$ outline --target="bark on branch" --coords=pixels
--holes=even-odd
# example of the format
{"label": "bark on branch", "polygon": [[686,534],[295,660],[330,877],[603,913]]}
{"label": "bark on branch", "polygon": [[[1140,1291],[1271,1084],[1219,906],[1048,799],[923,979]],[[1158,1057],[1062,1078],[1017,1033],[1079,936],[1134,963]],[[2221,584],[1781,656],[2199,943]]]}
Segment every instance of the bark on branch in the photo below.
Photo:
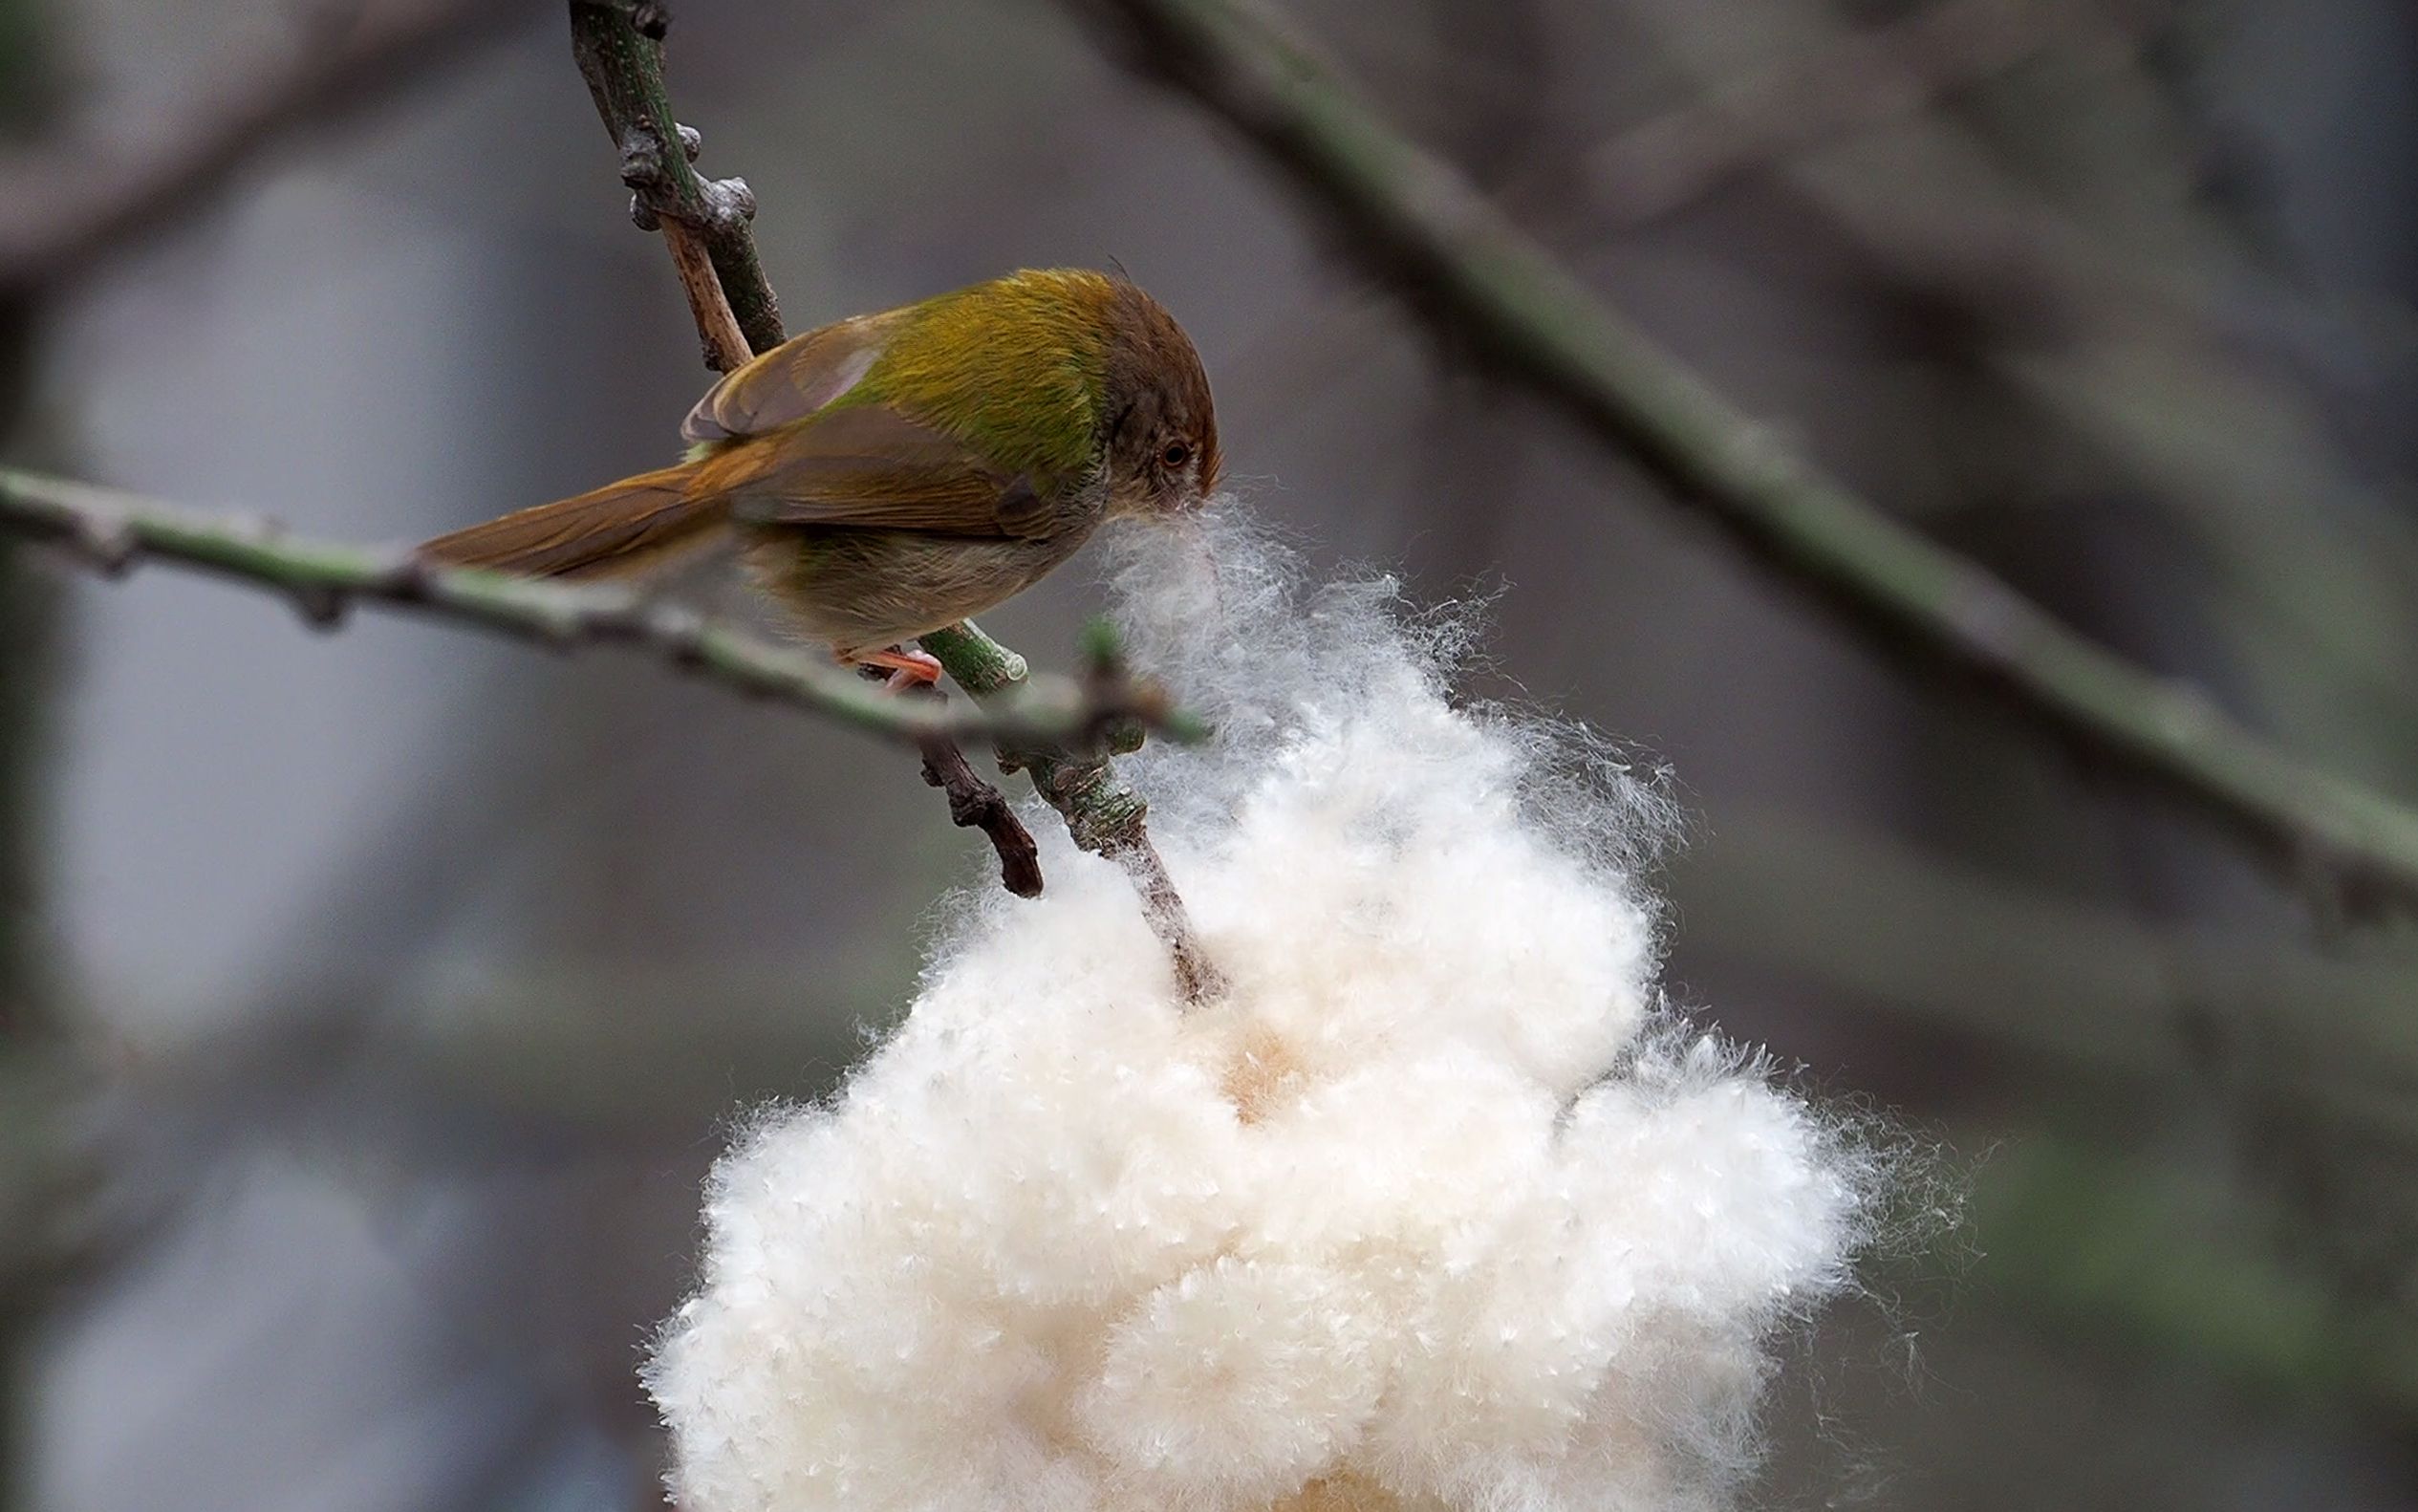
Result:
{"label": "bark on branch", "polygon": [[2390,906],[2418,913],[2418,810],[2283,753],[2228,718],[2195,690],[2158,678],[2079,636],[1975,564],[1907,529],[1793,452],[1773,430],[1738,410],[1602,301],[1508,221],[1455,171],[1393,130],[1306,48],[1264,16],[1223,0],[1062,0],[1137,71],[1180,90],[1237,127],[1261,153],[1347,226],[1349,245],[1421,314],[1462,337],[1507,378],[1536,391],[1724,527],[1740,547],[1879,644],[1984,683],[2019,714],[2094,759],[2175,793],[2237,835],[2296,884],[2323,883],[2348,915]]}
{"label": "bark on branch", "polygon": [[573,54],[602,119],[621,156],[621,179],[633,190],[633,216],[643,229],[661,227],[696,315],[709,366],[726,372],[785,339],[779,306],[762,271],[748,225],[755,214],[755,199],[743,179],[706,180],[692,167],[702,138],[675,119],[663,74],[662,39],[670,23],[666,6],[647,0],[572,0],[570,7]]}

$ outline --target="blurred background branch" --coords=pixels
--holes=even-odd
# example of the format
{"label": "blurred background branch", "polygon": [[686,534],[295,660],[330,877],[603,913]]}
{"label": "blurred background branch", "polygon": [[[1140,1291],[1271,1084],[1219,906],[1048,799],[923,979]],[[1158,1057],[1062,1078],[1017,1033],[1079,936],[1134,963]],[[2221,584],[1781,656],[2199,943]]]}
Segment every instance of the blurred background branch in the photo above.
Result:
{"label": "blurred background branch", "polygon": [[1140,72],[1177,86],[1224,117],[1349,227],[1351,250],[1383,274],[1413,306],[1464,338],[1511,378],[1558,401],[1590,430],[1638,459],[1678,496],[1703,508],[1749,551],[1893,651],[1964,674],[2088,757],[2181,795],[2246,840],[2294,886],[2317,888],[2321,907],[2365,916],[2386,907],[2418,912],[2418,810],[2288,756],[2234,723],[2200,693],[2155,678],[2078,636],[1980,568],[1905,528],[1799,457],[1775,430],[1740,414],[1571,277],[1444,163],[1393,133],[1341,80],[1270,19],[1218,0],[1071,0]]}
{"label": "blurred background branch", "polygon": [[[42,819],[50,793],[45,758],[53,741],[59,616],[52,587],[25,564],[19,542],[0,536],[0,1512],[32,1508],[38,1415],[38,1353],[49,1310],[81,1269],[74,1216],[91,1177],[89,1155],[76,1136],[75,1112],[84,1070],[67,1052],[57,968],[38,925],[51,885]],[[13,148],[43,127],[54,113],[57,84],[54,19],[36,0],[0,0],[0,143]],[[27,295],[0,279],[0,446],[22,435],[36,365],[36,312]],[[25,203],[0,195],[0,205]]]}
{"label": "blurred background branch", "polygon": [[2270,940],[2244,940],[2211,930],[2154,926],[2085,901],[1992,877],[1943,854],[1777,811],[1737,810],[1679,866],[1673,893],[1691,926],[1716,937],[1738,961],[1761,963],[1932,1033],[1965,1039],[1993,1054],[2036,1057],[2060,1076],[2133,1090],[2203,1082],[2297,1107],[2303,1115],[2418,1148],[2418,962],[2388,949],[2359,958]]}
{"label": "blurred background branch", "polygon": [[2084,32],[2099,46],[2135,45],[2174,11],[2174,4],[2130,0],[1941,0],[1748,76],[1708,90],[1701,97],[1625,130],[1589,152],[1584,168],[1594,199],[1588,210],[1630,227],[1667,216],[1730,184],[1830,141],[1931,112],[1951,97],[2038,58],[2054,44]]}
{"label": "blurred background branch", "polygon": [[[2351,720],[2343,753],[2393,752],[2362,765],[2391,770],[2418,699],[2407,647],[2418,641],[2418,531],[2342,454],[2323,403],[2291,381],[2329,348],[2356,350],[2377,336],[2349,329],[2291,280],[2263,275],[2191,182],[2219,165],[2197,163],[2184,127],[2122,61],[2144,51],[2108,7],[2065,11],[2064,44],[2084,56],[2095,93],[2054,79],[2032,87],[2041,111],[2072,110],[2108,138],[2089,144],[2140,168],[2127,181],[2062,184],[2082,205],[2064,206],[2003,139],[2040,134],[2027,119],[1992,134],[1993,114],[1932,112],[1763,162],[1769,181],[1853,246],[1875,283],[1924,326],[1925,357],[1994,383],[2028,420],[2027,453],[1965,468],[1965,500],[2005,491],[2004,469],[2051,470],[2075,446],[2148,489],[2186,545],[2253,613],[2219,626],[2253,655],[2238,627],[2248,622],[2314,651],[2291,679],[2260,689],[2269,700],[2330,705]],[[1861,34],[1823,6],[1775,6],[1714,17],[1683,0],[1637,0],[1627,11],[1688,82],[1716,92],[1761,57],[1859,49]]]}
{"label": "blurred background branch", "polygon": [[168,118],[134,121],[94,113],[71,138],[24,145],[0,162],[0,288],[23,288],[88,275],[108,253],[209,205],[260,153],[281,141],[352,119],[540,13],[536,0],[360,0],[320,8],[276,51],[204,85]]}

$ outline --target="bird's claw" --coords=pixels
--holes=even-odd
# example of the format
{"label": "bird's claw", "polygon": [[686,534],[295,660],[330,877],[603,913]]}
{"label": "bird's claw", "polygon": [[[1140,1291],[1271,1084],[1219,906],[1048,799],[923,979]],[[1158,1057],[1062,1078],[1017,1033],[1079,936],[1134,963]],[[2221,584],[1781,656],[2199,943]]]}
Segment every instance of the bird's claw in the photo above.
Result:
{"label": "bird's claw", "polygon": [[937,684],[944,670],[938,659],[922,651],[893,647],[877,651],[860,651],[845,654],[843,659],[857,667],[888,669],[885,688],[895,693]]}

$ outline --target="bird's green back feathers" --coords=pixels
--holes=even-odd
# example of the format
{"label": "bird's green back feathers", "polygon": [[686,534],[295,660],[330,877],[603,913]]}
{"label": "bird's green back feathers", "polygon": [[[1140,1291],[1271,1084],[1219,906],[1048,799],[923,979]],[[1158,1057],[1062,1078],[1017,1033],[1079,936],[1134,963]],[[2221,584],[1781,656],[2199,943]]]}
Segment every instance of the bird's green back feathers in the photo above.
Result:
{"label": "bird's green back feathers", "polygon": [[831,407],[887,402],[968,444],[1006,473],[1028,473],[1040,486],[1076,479],[1098,461],[1109,335],[1106,317],[1116,285],[1106,275],[1087,270],[1025,270],[909,306],[871,369]]}

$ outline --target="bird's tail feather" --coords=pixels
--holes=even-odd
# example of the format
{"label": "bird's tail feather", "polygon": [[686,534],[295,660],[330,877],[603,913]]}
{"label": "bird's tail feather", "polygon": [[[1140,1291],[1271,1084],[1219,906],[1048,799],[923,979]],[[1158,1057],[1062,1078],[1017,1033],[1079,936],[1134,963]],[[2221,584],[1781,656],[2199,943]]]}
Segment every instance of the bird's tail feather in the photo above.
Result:
{"label": "bird's tail feather", "polygon": [[726,497],[691,495],[695,465],[684,464],[628,478],[580,495],[527,508],[429,540],[420,550],[426,558],[451,565],[478,567],[532,576],[604,577],[643,571],[712,539],[730,519]]}

